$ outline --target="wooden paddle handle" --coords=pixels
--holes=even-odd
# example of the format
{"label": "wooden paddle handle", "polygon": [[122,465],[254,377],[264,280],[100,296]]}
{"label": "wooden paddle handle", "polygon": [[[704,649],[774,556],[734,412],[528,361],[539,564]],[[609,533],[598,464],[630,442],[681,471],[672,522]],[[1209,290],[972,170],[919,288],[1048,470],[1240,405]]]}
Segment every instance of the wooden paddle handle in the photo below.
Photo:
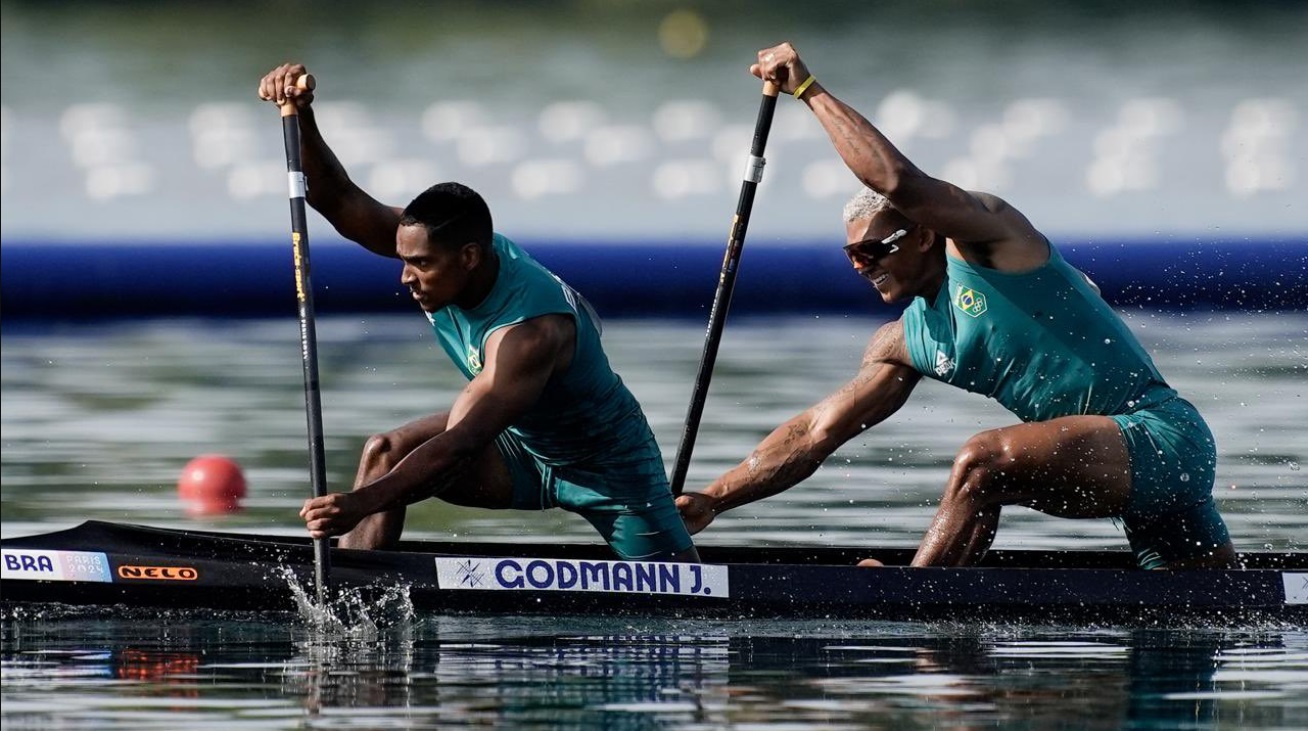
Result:
{"label": "wooden paddle handle", "polygon": [[763,81],[763,93],[765,96],[776,97],[779,95],[779,87],[775,82],[769,81]]}
{"label": "wooden paddle handle", "polygon": [[[316,81],[312,74],[304,74],[297,79],[295,84],[296,88],[305,91],[313,91],[316,87]],[[281,116],[294,116],[298,114],[298,108],[293,99],[288,99],[280,106]]]}

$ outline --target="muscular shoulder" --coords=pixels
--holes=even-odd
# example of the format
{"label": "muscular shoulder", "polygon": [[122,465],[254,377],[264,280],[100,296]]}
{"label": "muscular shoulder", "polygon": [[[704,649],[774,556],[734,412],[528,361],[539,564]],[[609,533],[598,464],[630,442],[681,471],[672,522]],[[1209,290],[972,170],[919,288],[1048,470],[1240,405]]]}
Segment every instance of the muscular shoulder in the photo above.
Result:
{"label": "muscular shoulder", "polygon": [[1022,213],[999,196],[987,192],[969,191],[968,194],[984,212],[983,216],[993,222],[990,236],[971,241],[960,237],[951,237],[951,247],[955,256],[982,266],[1012,273],[1027,271],[1040,267],[1049,259],[1049,245],[1045,236],[1038,231]]}
{"label": "muscular shoulder", "polygon": [[903,321],[899,319],[885,324],[874,333],[864,353],[862,364],[864,368],[880,364],[887,364],[910,367],[911,363],[905,339]]}
{"label": "muscular shoulder", "polygon": [[920,375],[908,365],[902,325],[898,320],[880,327],[870,340],[857,375],[815,409],[827,433],[837,435],[838,441],[842,442],[873,424],[879,423],[900,408],[920,379]]}
{"label": "muscular shoulder", "polygon": [[488,360],[499,360],[508,359],[522,365],[545,365],[565,367],[570,363],[576,331],[573,317],[561,314],[547,314],[528,319],[496,330],[487,341]]}
{"label": "muscular shoulder", "polygon": [[994,194],[981,191],[969,191],[969,193],[984,209],[993,214],[998,214],[1012,209],[1010,205],[1002,198]]}

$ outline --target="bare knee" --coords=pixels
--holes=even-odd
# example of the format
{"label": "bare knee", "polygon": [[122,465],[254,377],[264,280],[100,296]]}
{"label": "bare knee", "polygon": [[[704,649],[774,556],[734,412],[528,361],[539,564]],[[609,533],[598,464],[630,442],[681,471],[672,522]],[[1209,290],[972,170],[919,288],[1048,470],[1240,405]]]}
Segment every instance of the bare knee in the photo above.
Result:
{"label": "bare knee", "polygon": [[393,433],[389,433],[376,434],[368,438],[362,450],[361,461],[363,468],[372,471],[389,472],[408,452],[401,449],[399,441]]}
{"label": "bare knee", "polygon": [[956,454],[949,484],[944,497],[946,501],[960,502],[975,507],[981,507],[999,502],[1000,493],[999,486],[1006,472],[1013,463],[1011,448],[1003,437],[995,431],[988,431],[972,436]]}
{"label": "bare knee", "polygon": [[391,470],[412,451],[428,440],[444,432],[448,422],[448,413],[443,412],[426,416],[389,431],[374,435],[367,439],[361,452],[359,481],[371,481]]}

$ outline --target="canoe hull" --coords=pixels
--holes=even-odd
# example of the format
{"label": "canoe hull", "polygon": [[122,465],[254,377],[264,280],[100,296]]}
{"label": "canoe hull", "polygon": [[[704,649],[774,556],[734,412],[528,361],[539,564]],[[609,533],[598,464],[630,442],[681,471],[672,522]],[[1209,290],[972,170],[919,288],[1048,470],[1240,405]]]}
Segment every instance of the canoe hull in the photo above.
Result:
{"label": "canoe hull", "polygon": [[[1308,623],[1308,552],[1246,554],[1248,568],[1234,571],[1147,572],[1133,568],[1126,552],[993,551],[982,567],[918,569],[892,565],[877,570],[853,567],[856,556],[875,555],[892,563],[906,563],[911,553],[903,549],[700,547],[706,565],[633,563],[612,560],[605,547],[437,542],[405,544],[397,551],[333,550],[333,584],[366,595],[404,585],[416,610],[500,614],[609,614],[650,616],[889,619],[986,619],[1028,621],[1146,621],[1266,619]],[[313,575],[313,546],[305,539],[170,530],[90,521],[71,530],[3,541],[4,575],[0,599],[6,606],[46,603],[192,609],[294,611],[293,583],[308,587]]]}

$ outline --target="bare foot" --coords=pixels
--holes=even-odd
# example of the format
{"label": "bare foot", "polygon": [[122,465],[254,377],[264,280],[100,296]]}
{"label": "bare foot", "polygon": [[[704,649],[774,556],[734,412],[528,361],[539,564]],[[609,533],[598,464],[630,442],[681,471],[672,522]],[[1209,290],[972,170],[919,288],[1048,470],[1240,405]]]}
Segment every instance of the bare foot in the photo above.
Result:
{"label": "bare foot", "polygon": [[876,559],[868,558],[860,561],[857,565],[859,567],[885,567],[884,563]]}

